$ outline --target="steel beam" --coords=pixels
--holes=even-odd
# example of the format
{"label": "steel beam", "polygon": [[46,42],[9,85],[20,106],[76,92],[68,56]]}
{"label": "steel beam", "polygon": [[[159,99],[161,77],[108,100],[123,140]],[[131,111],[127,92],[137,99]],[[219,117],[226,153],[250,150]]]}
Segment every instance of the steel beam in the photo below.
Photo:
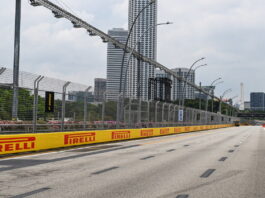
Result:
{"label": "steel beam", "polygon": [[126,53],[130,53],[132,51],[133,56],[142,61],[154,66],[154,67],[164,71],[172,76],[177,79],[184,82],[195,89],[200,91],[205,94],[220,100],[219,98],[211,95],[205,90],[183,78],[177,75],[174,72],[163,65],[147,57],[142,55],[135,50],[129,47],[127,47],[122,43],[118,41],[102,31],[91,25],[67,11],[47,0],[30,0],[31,5],[36,6],[42,6],[52,11],[52,13],[56,13],[56,18],[64,18],[68,20],[77,26],[81,28],[84,28],[90,35],[95,36],[99,36],[102,40],[104,42],[108,42],[112,43],[115,47],[123,49]]}

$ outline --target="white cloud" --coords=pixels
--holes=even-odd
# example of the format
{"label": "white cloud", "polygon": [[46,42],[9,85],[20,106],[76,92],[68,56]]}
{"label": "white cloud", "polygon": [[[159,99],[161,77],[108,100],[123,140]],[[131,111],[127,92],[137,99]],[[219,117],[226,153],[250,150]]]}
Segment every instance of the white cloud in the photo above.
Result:
{"label": "white cloud", "polygon": [[[234,95],[239,94],[239,82],[245,82],[247,96],[250,91],[265,91],[263,87],[265,80],[263,76],[265,72],[264,66],[265,36],[264,32],[265,24],[265,2],[261,0],[193,0],[186,1],[182,0],[159,0],[158,17],[159,22],[173,21],[174,25],[159,27],[158,44],[158,60],[170,68],[188,66],[195,60],[203,56],[207,57],[208,67],[197,72],[197,82],[202,81],[205,85],[220,76],[225,80],[225,84],[219,87],[218,95],[226,88],[233,88]],[[106,77],[106,45],[98,38],[88,36],[85,31],[72,28],[72,24],[64,19],[55,19],[49,10],[42,7],[31,7],[27,1],[23,1],[22,18],[21,57],[21,70],[26,70],[32,72],[84,83],[89,85],[93,84],[94,77]],[[66,0],[51,0],[55,3],[65,2],[65,10],[69,8],[91,24],[105,31],[114,27],[127,27],[127,20],[128,0],[78,0],[74,1]],[[12,68],[13,60],[14,10],[14,1],[2,0],[0,10],[0,23],[1,27],[0,34],[1,39],[0,48],[0,64]]]}

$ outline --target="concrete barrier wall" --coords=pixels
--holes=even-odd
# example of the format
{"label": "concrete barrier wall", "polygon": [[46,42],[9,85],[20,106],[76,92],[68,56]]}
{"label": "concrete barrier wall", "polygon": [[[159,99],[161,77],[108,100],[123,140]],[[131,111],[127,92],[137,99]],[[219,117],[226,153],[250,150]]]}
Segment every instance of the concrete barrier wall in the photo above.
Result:
{"label": "concrete barrier wall", "polygon": [[174,134],[190,132],[221,128],[230,127],[235,126],[230,124],[231,125],[216,125],[194,126],[177,127],[155,128],[129,129],[113,130],[91,131],[81,131],[49,133],[30,134],[10,135],[0,135],[0,155],[16,153],[35,151],[75,146],[82,145],[116,141],[125,140],[144,138]]}

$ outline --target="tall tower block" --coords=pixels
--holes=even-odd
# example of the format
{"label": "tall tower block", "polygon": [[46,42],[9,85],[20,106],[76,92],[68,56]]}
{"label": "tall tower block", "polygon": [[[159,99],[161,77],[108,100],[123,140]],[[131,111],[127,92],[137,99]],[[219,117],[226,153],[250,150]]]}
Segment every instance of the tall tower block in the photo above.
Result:
{"label": "tall tower block", "polygon": [[[151,59],[156,60],[157,56],[157,26],[156,28],[157,20],[157,1],[148,7],[141,15],[137,21],[133,29],[132,34],[129,41],[129,45],[132,49],[136,44],[138,45],[137,50],[139,53]],[[148,100],[148,86],[149,78],[154,78],[154,67],[149,64],[144,62],[140,62],[135,58],[133,57],[130,62],[127,77],[127,97],[135,98],[139,97],[144,100]],[[150,0],[129,0],[129,30],[131,27],[133,22],[138,14],[144,7],[150,3]],[[149,27],[153,27],[147,33],[146,31]],[[141,36],[142,40],[138,40]]]}

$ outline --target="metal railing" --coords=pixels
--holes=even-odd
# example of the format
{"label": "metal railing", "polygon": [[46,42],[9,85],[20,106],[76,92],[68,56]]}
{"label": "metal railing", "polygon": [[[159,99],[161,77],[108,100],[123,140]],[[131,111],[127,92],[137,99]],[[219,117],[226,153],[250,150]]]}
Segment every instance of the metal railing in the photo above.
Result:
{"label": "metal railing", "polygon": [[[195,125],[216,124],[224,124],[231,123],[237,118],[190,108],[184,108],[172,103],[165,103],[157,101],[145,101],[126,98],[124,101],[123,118],[117,121],[117,109],[120,105],[121,99],[120,98],[115,101],[108,101],[106,96],[107,92],[102,96],[103,102],[95,103],[91,100],[92,93],[90,92],[91,86],[55,79],[26,72],[20,72],[20,79],[18,111],[18,120],[12,121],[12,96],[13,92],[12,85],[12,70],[5,68],[0,70],[0,133],[33,133],[42,132],[65,131],[98,130],[104,129],[127,128],[167,127],[170,126]],[[46,92],[54,92],[54,111],[51,113],[45,112],[45,96]]]}

